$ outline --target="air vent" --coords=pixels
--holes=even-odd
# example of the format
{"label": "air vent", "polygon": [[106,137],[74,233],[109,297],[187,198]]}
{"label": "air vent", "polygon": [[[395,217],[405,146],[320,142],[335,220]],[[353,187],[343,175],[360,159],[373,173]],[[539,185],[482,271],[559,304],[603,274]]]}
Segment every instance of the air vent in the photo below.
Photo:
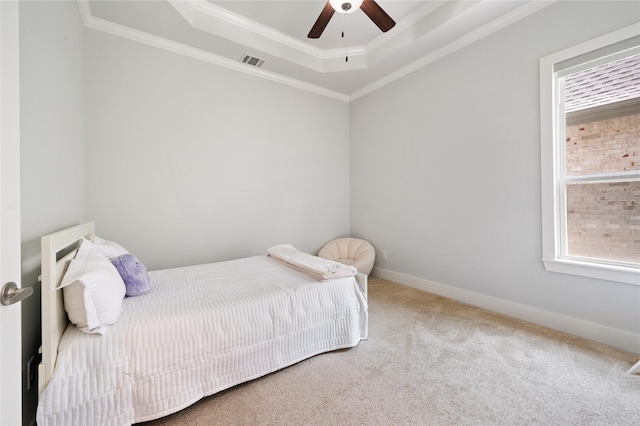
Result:
{"label": "air vent", "polygon": [[249,65],[254,66],[259,68],[264,64],[265,60],[246,54],[244,54],[240,61]]}

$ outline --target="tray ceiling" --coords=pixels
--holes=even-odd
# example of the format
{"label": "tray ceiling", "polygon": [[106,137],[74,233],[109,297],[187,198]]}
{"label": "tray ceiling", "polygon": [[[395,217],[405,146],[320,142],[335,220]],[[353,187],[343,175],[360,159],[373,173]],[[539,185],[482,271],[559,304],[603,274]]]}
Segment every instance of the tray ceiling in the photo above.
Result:
{"label": "tray ceiling", "polygon": [[[346,16],[335,13],[319,40],[306,37],[326,2],[313,0],[274,1],[270,0],[156,0],[128,1],[120,0],[98,1],[78,0],[86,26],[150,44],[344,100],[356,98],[549,5],[554,1],[526,0],[447,0],[443,1],[393,0],[378,0],[378,4],[396,21],[396,26],[383,34],[362,11],[358,10]],[[240,62],[245,53],[266,61],[259,69]]]}

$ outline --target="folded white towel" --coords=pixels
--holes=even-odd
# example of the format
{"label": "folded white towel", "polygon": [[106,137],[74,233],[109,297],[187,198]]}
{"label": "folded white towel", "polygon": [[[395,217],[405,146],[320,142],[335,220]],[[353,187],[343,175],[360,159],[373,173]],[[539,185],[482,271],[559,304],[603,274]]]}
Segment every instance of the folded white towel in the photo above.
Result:
{"label": "folded white towel", "polygon": [[288,266],[305,273],[310,276],[320,281],[337,278],[356,276],[357,270],[355,267],[342,264],[338,262],[317,257],[300,251],[291,245],[287,244],[282,244],[269,248],[267,251],[268,255],[274,259]]}

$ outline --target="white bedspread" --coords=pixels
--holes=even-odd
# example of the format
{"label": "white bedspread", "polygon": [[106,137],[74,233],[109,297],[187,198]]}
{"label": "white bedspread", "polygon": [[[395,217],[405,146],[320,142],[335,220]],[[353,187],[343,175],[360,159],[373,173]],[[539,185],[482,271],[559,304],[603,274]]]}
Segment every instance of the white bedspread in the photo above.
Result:
{"label": "white bedspread", "polygon": [[37,425],[123,425],[159,418],[189,406],[203,397],[282,368],[323,352],[354,346],[366,336],[367,302],[354,277],[319,282],[266,256],[259,256],[233,261],[150,272],[153,285],[151,292],[139,297],[125,298],[120,319],[103,336],[84,334],[70,324],[60,343],[58,360],[52,379],[40,396],[37,414]]}

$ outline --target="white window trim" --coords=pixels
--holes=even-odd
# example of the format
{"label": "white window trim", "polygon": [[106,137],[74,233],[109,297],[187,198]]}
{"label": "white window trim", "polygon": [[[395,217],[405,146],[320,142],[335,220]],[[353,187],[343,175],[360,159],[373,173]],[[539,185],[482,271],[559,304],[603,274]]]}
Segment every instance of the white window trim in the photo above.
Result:
{"label": "white window trim", "polygon": [[540,59],[540,115],[541,137],[542,243],[542,260],[547,271],[576,275],[631,284],[640,285],[640,268],[630,267],[608,263],[563,257],[560,234],[562,217],[558,208],[560,201],[559,172],[556,159],[560,154],[555,142],[558,138],[555,133],[564,117],[559,117],[556,101],[557,97],[556,77],[554,73],[554,65],[570,59],[640,35],[640,22],[553,54]]}

